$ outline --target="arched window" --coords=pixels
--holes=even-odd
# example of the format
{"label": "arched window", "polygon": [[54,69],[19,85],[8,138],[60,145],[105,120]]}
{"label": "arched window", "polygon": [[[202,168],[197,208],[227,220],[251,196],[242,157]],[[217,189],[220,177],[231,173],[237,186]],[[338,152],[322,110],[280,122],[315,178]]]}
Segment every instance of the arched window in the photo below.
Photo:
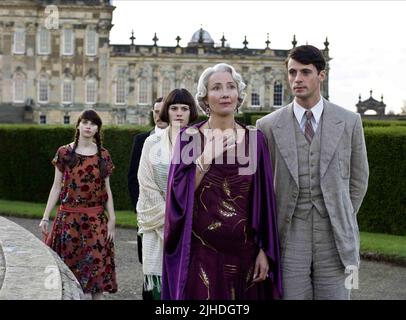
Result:
{"label": "arched window", "polygon": [[274,106],[278,107],[283,105],[283,86],[281,82],[277,81],[274,85],[274,97],[273,101]]}
{"label": "arched window", "polygon": [[140,104],[147,104],[148,102],[148,84],[147,79],[141,78],[140,77],[139,84],[139,99],[138,99]]}
{"label": "arched window", "polygon": [[93,104],[97,103],[97,94],[98,96],[97,87],[97,83],[96,79],[92,78],[90,78],[86,80],[85,91],[85,98],[86,104]]}
{"label": "arched window", "polygon": [[14,77],[13,82],[13,101],[16,103],[20,103],[24,102],[26,97],[25,98],[26,80],[24,74],[21,72],[17,72]]}
{"label": "arched window", "polygon": [[162,82],[162,96],[165,97],[168,95],[171,90],[171,83],[170,79],[166,78],[164,78]]}

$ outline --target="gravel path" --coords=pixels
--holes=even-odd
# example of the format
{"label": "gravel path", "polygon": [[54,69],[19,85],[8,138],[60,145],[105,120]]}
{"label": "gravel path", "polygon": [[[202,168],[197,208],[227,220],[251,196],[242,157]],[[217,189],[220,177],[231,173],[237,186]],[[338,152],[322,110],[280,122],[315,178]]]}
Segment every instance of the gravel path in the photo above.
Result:
{"label": "gravel path", "polygon": [[[362,260],[359,275],[359,289],[352,291],[352,300],[406,300],[406,267],[402,267],[386,263]],[[118,284],[118,291],[116,294],[108,295],[105,298],[109,300],[138,300],[142,299],[142,272],[141,265],[138,261],[136,249],[136,233],[134,229],[126,229],[118,228],[116,231],[116,260]],[[42,236],[38,227],[39,220],[28,219],[22,218],[6,217],[24,227],[38,237]]]}

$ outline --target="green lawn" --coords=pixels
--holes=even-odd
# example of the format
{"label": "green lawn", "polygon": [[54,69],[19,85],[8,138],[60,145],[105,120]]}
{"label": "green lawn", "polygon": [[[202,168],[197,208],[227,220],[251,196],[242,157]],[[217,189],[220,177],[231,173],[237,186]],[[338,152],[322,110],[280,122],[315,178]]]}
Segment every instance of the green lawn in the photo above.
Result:
{"label": "green lawn", "polygon": [[[5,200],[0,199],[0,215],[7,216],[13,216],[30,218],[41,219],[45,208],[46,204],[17,201],[13,201]],[[131,211],[116,211],[116,226],[126,228],[136,228],[136,215]],[[56,213],[56,206],[51,216],[54,217]]]}
{"label": "green lawn", "polygon": [[365,252],[369,252],[376,253],[386,256],[399,258],[402,260],[406,261],[406,236],[400,236],[384,234],[377,233],[361,232],[361,251]]}
{"label": "green lawn", "polygon": [[[380,258],[385,259],[387,256],[391,261],[400,260],[406,263],[406,236],[399,236],[384,234],[364,232],[361,232],[361,252],[376,255]],[[26,202],[2,200],[0,198],[0,215],[4,215],[41,219],[45,206],[45,204]],[[116,211],[116,224],[118,227],[131,228],[136,228],[136,215],[131,211]],[[55,215],[55,209],[51,216],[51,217]]]}

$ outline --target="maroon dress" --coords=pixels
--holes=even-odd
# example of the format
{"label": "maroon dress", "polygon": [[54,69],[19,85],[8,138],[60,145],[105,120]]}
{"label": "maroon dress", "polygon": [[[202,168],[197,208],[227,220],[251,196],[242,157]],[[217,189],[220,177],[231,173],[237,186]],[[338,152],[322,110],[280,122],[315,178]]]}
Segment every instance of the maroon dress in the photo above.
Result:
{"label": "maroon dress", "polygon": [[[117,291],[117,286],[114,257],[114,243],[107,240],[107,225],[108,219],[104,212],[104,208],[108,198],[104,180],[100,176],[97,154],[89,156],[77,154],[79,162],[71,169],[64,163],[72,150],[70,146],[66,145],[59,148],[52,162],[63,174],[62,184],[60,196],[61,204],[57,211],[56,217],[53,224],[51,233],[47,236],[46,243],[56,252],[75,275],[82,287],[84,293],[93,293],[106,292],[113,293]],[[108,176],[112,173],[114,166],[108,151],[102,147],[102,156],[107,166]]]}

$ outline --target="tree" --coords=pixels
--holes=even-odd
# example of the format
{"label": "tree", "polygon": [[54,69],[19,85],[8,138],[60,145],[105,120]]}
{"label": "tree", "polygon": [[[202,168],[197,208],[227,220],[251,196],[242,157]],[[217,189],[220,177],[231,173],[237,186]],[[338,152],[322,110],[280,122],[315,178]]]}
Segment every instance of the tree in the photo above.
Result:
{"label": "tree", "polygon": [[406,100],[404,100],[403,103],[403,107],[401,108],[400,115],[406,115]]}

